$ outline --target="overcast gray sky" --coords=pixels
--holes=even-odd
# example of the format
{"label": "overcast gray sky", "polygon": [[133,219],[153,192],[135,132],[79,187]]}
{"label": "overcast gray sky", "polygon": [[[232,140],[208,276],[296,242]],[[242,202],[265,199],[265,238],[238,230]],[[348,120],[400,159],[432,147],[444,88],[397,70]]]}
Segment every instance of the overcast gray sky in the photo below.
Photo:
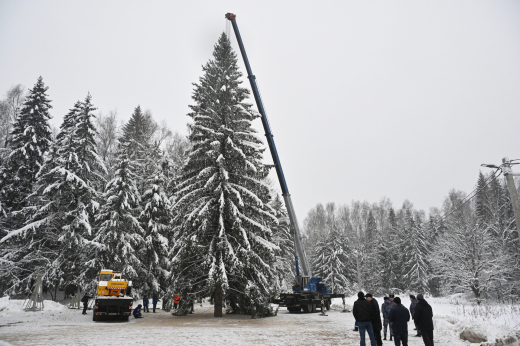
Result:
{"label": "overcast gray sky", "polygon": [[[440,207],[449,190],[455,188],[469,192],[474,188],[481,163],[497,163],[506,155],[513,159],[520,158],[518,134],[520,126],[520,1],[167,1],[51,1],[0,0],[0,94],[19,82],[31,88],[40,74],[49,88],[54,126],[59,126],[63,115],[90,91],[95,105],[104,113],[117,108],[121,120],[127,120],[137,105],[150,110],[158,121],[165,120],[173,130],[185,133],[193,82],[197,82],[219,36],[226,29],[224,13],[235,13],[253,71],[259,83],[294,204],[301,221],[309,209],[319,202],[349,203],[352,199],[376,202],[383,196],[389,197],[398,208],[406,198],[425,212],[434,206]],[[233,35],[232,45],[238,49]]]}

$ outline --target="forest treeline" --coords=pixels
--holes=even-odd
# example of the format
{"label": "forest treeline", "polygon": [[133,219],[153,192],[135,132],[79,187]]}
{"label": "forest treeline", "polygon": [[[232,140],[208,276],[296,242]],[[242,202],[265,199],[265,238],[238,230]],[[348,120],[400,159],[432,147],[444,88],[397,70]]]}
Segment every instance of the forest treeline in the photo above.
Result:
{"label": "forest treeline", "polygon": [[335,291],[350,291],[362,290],[383,294],[404,292],[427,293],[438,296],[456,293],[469,293],[478,303],[491,297],[502,301],[517,300],[520,290],[519,242],[510,197],[504,180],[493,174],[485,175],[480,171],[477,182],[475,198],[468,199],[463,191],[450,190],[441,208],[431,208],[429,215],[414,208],[412,203],[407,200],[396,210],[389,199],[383,197],[378,204],[355,201],[347,205],[337,205],[333,203],[319,204],[309,212],[304,221],[306,252],[310,253],[314,273],[326,279]]}
{"label": "forest treeline", "polygon": [[[264,146],[261,137],[250,124],[259,116],[249,101],[250,91],[243,87],[236,55],[224,33],[215,45],[212,59],[203,67],[203,74],[194,86],[187,138],[157,123],[150,112],[137,105],[129,121],[121,125],[116,112],[102,113],[95,107],[95,98],[89,94],[72,105],[58,129],[51,128],[52,93],[41,76],[31,90],[19,85],[9,89],[0,103],[0,285],[2,294],[16,295],[28,292],[37,273],[43,274],[44,287],[56,297],[58,290],[75,291],[76,287],[93,292],[99,270],[104,268],[122,271],[126,278],[133,281],[136,295],[156,293],[163,297],[166,310],[171,306],[173,295],[180,294],[183,304],[202,297],[213,297],[216,317],[224,299],[232,311],[267,316],[271,314],[267,298],[278,292],[291,290],[294,280],[293,238],[282,198],[267,177],[271,166],[263,163]],[[338,206],[332,203],[311,209],[304,221],[304,242],[314,275],[322,276],[335,292],[352,293],[360,288],[376,293],[406,291],[439,294],[471,291],[479,301],[488,297],[503,299],[517,296],[520,277],[518,261],[518,239],[508,195],[500,179],[480,174],[477,186],[481,187],[476,199],[459,207],[465,194],[451,190],[442,210],[433,210],[428,217],[408,202],[395,211],[387,198],[375,205],[359,202]]]}

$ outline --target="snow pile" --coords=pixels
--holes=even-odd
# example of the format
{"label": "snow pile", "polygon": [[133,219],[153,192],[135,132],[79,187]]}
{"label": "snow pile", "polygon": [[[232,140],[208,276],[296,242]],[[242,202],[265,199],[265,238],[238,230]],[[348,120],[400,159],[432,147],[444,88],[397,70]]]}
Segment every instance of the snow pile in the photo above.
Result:
{"label": "snow pile", "polygon": [[461,295],[453,295],[453,296],[442,298],[431,298],[427,299],[433,310],[434,316],[434,324],[435,330],[434,335],[442,338],[455,340],[455,338],[466,340],[472,343],[485,343],[482,345],[503,345],[513,343],[520,338],[520,305],[502,304],[487,304],[477,305],[467,301]]}
{"label": "snow pile", "polygon": [[1,298],[0,299],[0,314],[6,314],[8,310],[9,311],[21,311],[22,309],[23,304],[24,300],[12,300],[8,297],[10,296],[5,296]]}
{"label": "snow pile", "polygon": [[[0,298],[0,315],[5,315],[9,313],[9,311],[17,311],[15,312],[23,311],[23,307],[25,300],[11,300],[8,295],[4,297]],[[60,311],[66,309],[66,306],[54,301],[48,300],[43,300],[44,307],[44,311]]]}

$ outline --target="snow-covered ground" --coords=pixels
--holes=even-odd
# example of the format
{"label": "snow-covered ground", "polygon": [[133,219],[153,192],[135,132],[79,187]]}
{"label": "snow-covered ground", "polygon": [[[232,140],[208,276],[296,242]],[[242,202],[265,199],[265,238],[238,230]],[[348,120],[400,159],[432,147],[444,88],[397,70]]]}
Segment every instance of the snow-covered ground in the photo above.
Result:
{"label": "snow-covered ground", "polygon": [[[80,310],[69,309],[61,304],[45,300],[45,310],[38,312],[23,312],[22,307],[23,301],[0,298],[0,346],[9,345],[89,345],[134,344],[148,343],[158,345],[172,345],[176,344],[195,345],[203,344],[216,345],[359,345],[359,333],[353,331],[354,321],[352,314],[333,310],[327,312],[328,316],[321,316],[317,313],[310,314],[302,313],[297,314],[289,313],[283,308],[279,310],[278,316],[264,319],[252,319],[248,316],[234,315],[226,315],[222,318],[213,318],[213,306],[207,304],[195,306],[195,314],[182,317],[177,317],[158,309],[157,313],[146,313],[145,318],[137,320],[132,318],[129,322],[93,322],[91,310],[88,315],[82,315]],[[518,306],[508,310],[499,306],[485,309],[479,312],[466,305],[456,304],[455,298],[433,298],[429,300],[433,307],[435,328],[434,336],[436,345],[471,345],[459,338],[460,332],[465,328],[472,328],[488,336],[488,342],[492,342],[507,335],[520,335],[520,317]],[[422,339],[414,337],[413,322],[409,323],[409,346],[423,345]],[[351,297],[347,299],[350,307],[356,298]],[[341,300],[335,300],[332,307],[339,306]],[[393,345],[393,342],[385,341],[384,345]]]}

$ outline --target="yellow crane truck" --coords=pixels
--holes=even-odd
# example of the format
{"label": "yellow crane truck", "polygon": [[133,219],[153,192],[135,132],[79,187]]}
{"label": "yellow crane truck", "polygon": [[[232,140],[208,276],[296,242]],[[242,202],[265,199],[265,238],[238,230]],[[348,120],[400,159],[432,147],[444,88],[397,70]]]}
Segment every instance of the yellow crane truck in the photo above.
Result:
{"label": "yellow crane truck", "polygon": [[133,299],[130,295],[131,293],[131,281],[128,282],[122,278],[122,273],[106,269],[100,271],[93,313],[93,320],[96,321],[113,317],[122,320],[128,320],[131,314],[132,309]]}

